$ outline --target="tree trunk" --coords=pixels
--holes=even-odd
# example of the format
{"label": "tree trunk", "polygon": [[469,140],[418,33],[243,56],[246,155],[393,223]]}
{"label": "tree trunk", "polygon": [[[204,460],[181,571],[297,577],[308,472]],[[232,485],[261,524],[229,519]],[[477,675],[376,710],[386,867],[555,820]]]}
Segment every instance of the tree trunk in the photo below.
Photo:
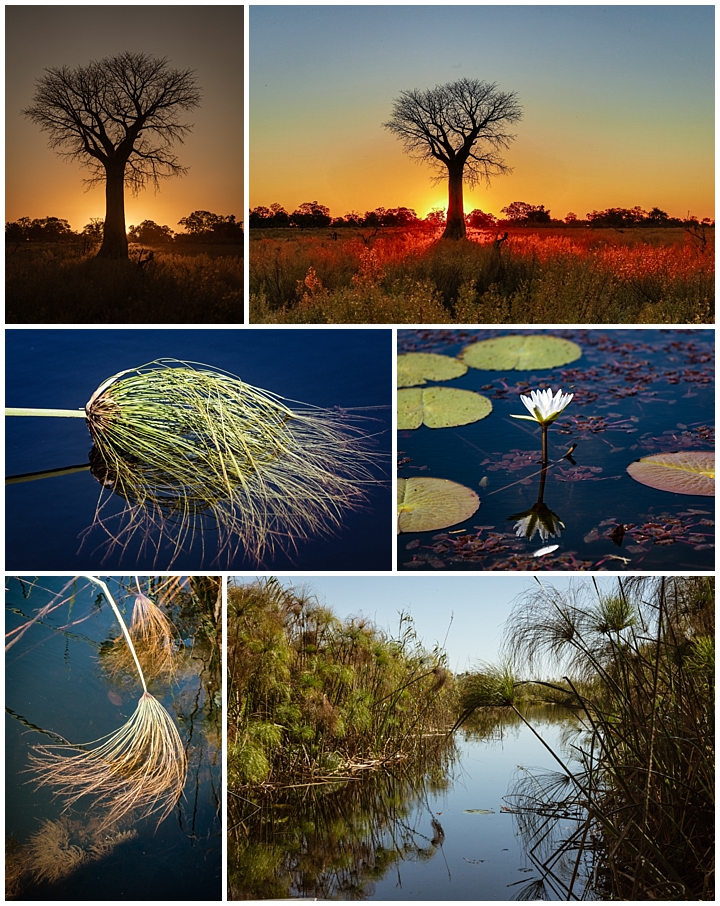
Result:
{"label": "tree trunk", "polygon": [[449,179],[449,200],[446,221],[446,226],[442,238],[457,240],[466,238],[466,230],[463,203],[463,175],[464,165],[448,167]]}
{"label": "tree trunk", "polygon": [[109,161],[106,165],[106,213],[103,234],[103,241],[97,257],[112,259],[128,259],[128,245],[125,225],[124,202],[124,171],[126,161],[121,163]]}

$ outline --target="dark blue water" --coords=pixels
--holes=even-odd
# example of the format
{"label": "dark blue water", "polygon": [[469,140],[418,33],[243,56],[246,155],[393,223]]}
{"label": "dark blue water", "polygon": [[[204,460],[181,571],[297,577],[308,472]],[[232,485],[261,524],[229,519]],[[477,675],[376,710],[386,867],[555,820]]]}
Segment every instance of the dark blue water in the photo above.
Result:
{"label": "dark blue water", "polygon": [[[39,730],[55,733],[79,745],[119,729],[133,713],[143,689],[134,673],[111,677],[104,668],[99,645],[119,633],[118,623],[106,601],[99,604],[96,588],[83,579],[74,583],[69,578],[40,577],[31,590],[32,578],[6,580],[6,632],[19,628],[59,593],[63,604],[36,622],[6,651],[5,790],[5,833],[12,847],[24,847],[45,821],[73,821],[75,830],[89,828],[102,813],[89,795],[65,812],[48,787],[36,789],[28,772],[31,746],[53,741]],[[102,859],[87,861],[58,882],[34,879],[35,862],[27,864],[19,885],[18,898],[34,900],[217,900],[221,898],[221,785],[219,676],[213,677],[207,648],[197,634],[189,634],[186,626],[183,632],[187,651],[194,647],[173,681],[148,680],[149,688],[175,721],[188,755],[189,766],[184,795],[170,815],[158,826],[158,815],[142,819],[130,813],[124,828],[134,834]],[[127,604],[128,623],[133,603],[123,580],[106,580],[121,608]]]}
{"label": "dark blue water", "polygon": [[[376,570],[391,568],[389,457],[391,448],[391,387],[392,339],[390,330],[246,329],[227,330],[209,329],[177,330],[6,330],[6,406],[81,409],[97,387],[111,375],[164,356],[198,362],[234,373],[247,382],[290,399],[321,407],[356,409],[369,420],[363,423],[364,431],[377,435],[379,457],[385,459],[376,476],[385,483],[371,488],[366,509],[346,516],[342,530],[333,537],[301,542],[292,557],[279,553],[265,564],[267,568]],[[13,569],[75,570],[96,568],[167,569],[170,549],[166,545],[158,559],[140,550],[138,540],[126,550],[107,553],[103,531],[92,531],[80,548],[80,536],[92,524],[100,488],[88,471],[6,487],[6,568]],[[91,444],[83,419],[6,418],[6,475],[15,475],[86,463]],[[212,532],[205,537],[206,551],[196,543],[183,552],[172,565],[178,569],[255,567],[240,554],[230,563],[216,561]],[[117,499],[106,513],[122,511],[122,503]]]}
{"label": "dark blue water", "polygon": [[[714,450],[714,332],[710,330],[575,330],[539,331],[507,330],[398,330],[398,352],[423,351],[456,356],[469,342],[509,334],[550,333],[579,343],[583,356],[567,366],[534,371],[482,371],[470,368],[463,377],[436,385],[476,391],[492,399],[493,412],[479,423],[453,428],[400,431],[398,441],[399,477],[425,476],[452,480],[473,489],[481,499],[480,509],[469,519],[446,530],[401,534],[398,539],[398,569],[441,569],[698,570],[714,568],[714,498],[656,490],[634,481],[625,471],[631,462],[654,453]],[[546,387],[576,394],[572,402],[548,431],[549,459],[554,462],[548,471],[542,500],[565,528],[549,538],[516,536],[514,524],[537,503],[540,487],[541,430],[533,422],[512,420],[510,414],[527,414],[518,395]],[[556,543],[559,548],[536,559],[535,552]],[[573,443],[572,461],[563,456]]]}

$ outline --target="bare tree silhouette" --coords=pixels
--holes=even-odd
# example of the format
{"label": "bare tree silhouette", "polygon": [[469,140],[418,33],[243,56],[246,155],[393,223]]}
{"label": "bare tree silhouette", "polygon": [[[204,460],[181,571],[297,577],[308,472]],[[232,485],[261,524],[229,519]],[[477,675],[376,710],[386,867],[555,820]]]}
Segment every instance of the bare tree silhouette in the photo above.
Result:
{"label": "bare tree silhouette", "polygon": [[482,178],[488,185],[491,176],[511,172],[499,155],[499,151],[508,147],[514,136],[505,131],[507,125],[521,119],[522,111],[516,94],[499,91],[496,84],[466,78],[424,91],[405,91],[395,100],[390,120],[382,125],[402,140],[407,153],[414,158],[431,163],[439,171],[436,181],[448,177],[449,199],[444,239],[462,239],[466,234],[463,205],[463,181],[473,186]]}
{"label": "bare tree silhouette", "polygon": [[46,74],[38,80],[32,106],[21,112],[49,134],[49,146],[64,158],[82,161],[90,171],[90,177],[84,181],[88,188],[104,181],[106,186],[106,211],[103,238],[98,257],[119,259],[128,255],[124,208],[124,189],[126,184],[135,195],[150,182],[158,189],[160,179],[183,175],[188,169],[181,166],[172,150],[173,142],[182,142],[193,126],[179,122],[179,112],[199,106],[201,96],[192,70],[171,69],[166,58],[158,59],[146,54],[126,52],[71,69],[65,66],[45,70]]}

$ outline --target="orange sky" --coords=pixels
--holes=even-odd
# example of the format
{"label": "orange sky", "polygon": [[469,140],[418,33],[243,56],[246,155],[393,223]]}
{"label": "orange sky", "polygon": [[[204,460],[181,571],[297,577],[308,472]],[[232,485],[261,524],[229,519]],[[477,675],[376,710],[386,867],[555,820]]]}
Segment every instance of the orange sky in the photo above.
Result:
{"label": "orange sky", "polygon": [[447,207],[445,183],[432,186],[430,168],[407,158],[400,142],[381,126],[390,116],[393,100],[402,90],[429,88],[465,77],[496,82],[502,91],[516,91],[525,112],[513,129],[517,136],[504,158],[514,172],[465,193],[465,211],[478,207],[496,215],[513,200],[544,205],[556,219],[610,207],[657,206],[674,216],[714,217],[714,11],[712,6],[517,6],[341,7],[255,6],[250,11],[250,207],[278,202],[291,211],[302,202],[315,200],[330,207],[332,215],[405,205],[424,215],[434,206]]}
{"label": "orange sky", "polygon": [[198,209],[243,219],[243,8],[239,6],[182,7],[19,6],[6,8],[6,221],[54,216],[68,220],[73,229],[80,230],[93,217],[105,218],[104,186],[85,192],[81,181],[87,174],[78,162],[65,163],[47,145],[47,135],[19,113],[31,104],[36,82],[46,68],[66,65],[72,67],[125,51],[142,52],[168,58],[173,69],[194,69],[203,97],[200,107],[183,115],[183,121],[194,123],[194,130],[184,143],[175,147],[180,164],[191,169],[185,177],[161,181],[159,193],[148,187],[136,199],[126,192],[126,226],[150,219],[180,232],[179,219]]}

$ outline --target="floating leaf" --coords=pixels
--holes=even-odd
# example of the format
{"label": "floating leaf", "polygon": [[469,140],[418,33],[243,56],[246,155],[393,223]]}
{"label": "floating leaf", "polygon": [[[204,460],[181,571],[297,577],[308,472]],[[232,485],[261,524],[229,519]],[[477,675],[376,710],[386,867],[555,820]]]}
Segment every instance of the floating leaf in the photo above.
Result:
{"label": "floating leaf", "polygon": [[656,489],[682,494],[709,496],[715,496],[715,475],[714,452],[702,452],[682,451],[684,452],[657,454],[642,458],[626,467],[628,474],[638,482]]}
{"label": "floating leaf", "polygon": [[472,814],[495,814],[495,810],[483,809],[465,809],[463,813]]}
{"label": "floating leaf", "polygon": [[397,498],[398,521],[397,528],[398,533],[431,531],[452,526],[467,519],[476,512],[480,505],[478,495],[469,488],[446,479],[417,477],[408,479],[398,479]]}
{"label": "floating leaf", "polygon": [[485,418],[492,410],[492,404],[489,399],[472,391],[441,387],[433,387],[425,389],[420,388],[402,389],[397,392],[398,429],[415,429],[424,423],[427,427],[434,428],[452,427],[471,423]]}
{"label": "floating leaf", "polygon": [[528,370],[549,369],[575,361],[582,356],[582,349],[574,342],[554,336],[540,335],[510,335],[477,342],[466,347],[458,357],[470,367],[483,370]]}
{"label": "floating leaf", "polygon": [[397,355],[397,387],[410,387],[425,384],[427,380],[438,381],[445,381],[461,376],[467,372],[468,366],[453,357],[431,353],[409,353]]}

